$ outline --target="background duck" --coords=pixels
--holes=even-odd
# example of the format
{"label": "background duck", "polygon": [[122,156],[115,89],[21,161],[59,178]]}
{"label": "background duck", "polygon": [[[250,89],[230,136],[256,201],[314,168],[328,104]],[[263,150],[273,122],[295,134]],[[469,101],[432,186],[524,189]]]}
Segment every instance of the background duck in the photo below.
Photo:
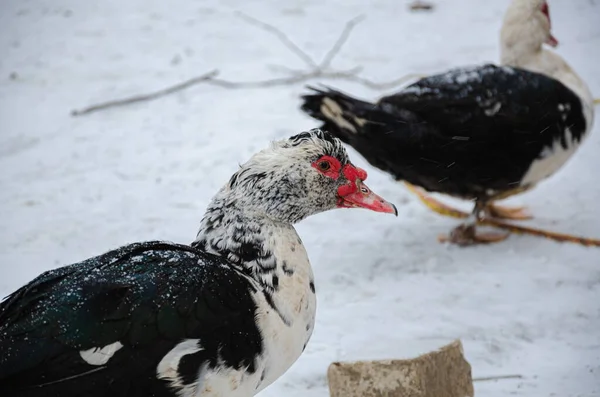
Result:
{"label": "background duck", "polygon": [[[592,127],[594,118],[593,99],[585,83],[561,57],[543,48],[543,44],[556,45],[558,41],[552,36],[548,4],[539,0],[514,0],[506,13],[501,33],[503,66],[485,65],[460,68],[422,79],[395,94],[384,97],[374,104],[357,99],[335,90],[325,89],[303,96],[302,110],[314,118],[324,122],[323,127],[353,147],[373,165],[392,174],[395,178],[428,190],[475,201],[474,210],[467,220],[452,231],[446,240],[463,245],[504,240],[508,234],[496,232],[477,232],[475,225],[486,216],[507,219],[526,219],[530,217],[520,208],[504,208],[494,205],[494,201],[528,190],[560,169],[582,144]],[[449,212],[450,208],[428,197],[423,197],[432,208],[440,212]]]}

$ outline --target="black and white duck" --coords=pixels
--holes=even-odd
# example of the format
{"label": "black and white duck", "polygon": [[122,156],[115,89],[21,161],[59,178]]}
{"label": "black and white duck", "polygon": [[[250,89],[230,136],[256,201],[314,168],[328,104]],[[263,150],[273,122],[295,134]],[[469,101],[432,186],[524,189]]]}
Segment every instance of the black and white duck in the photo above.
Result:
{"label": "black and white duck", "polygon": [[[544,44],[555,46],[559,43],[552,34],[548,5],[544,0],[513,0],[505,16],[501,33],[501,67],[489,64],[454,69],[444,73],[424,78],[394,94],[370,103],[331,89],[318,90],[303,96],[302,110],[314,118],[323,122],[323,127],[354,148],[374,166],[390,173],[393,177],[431,192],[436,192],[474,201],[474,210],[463,223],[442,239],[463,245],[500,241],[507,237],[506,233],[476,231],[476,224],[483,219],[527,219],[531,217],[521,208],[505,208],[495,205],[495,201],[530,189],[559,170],[572,156],[590,132],[594,116],[594,101],[586,84],[560,56],[544,48]],[[453,209],[429,197],[421,196],[435,211],[452,213]],[[564,234],[565,239],[581,239]]]}
{"label": "black and white duck", "polygon": [[131,244],[81,262],[46,272],[13,293],[0,304],[0,385],[1,397],[66,397],[73,396],[151,397],[252,397],[280,377],[301,355],[313,331],[316,307],[315,284],[307,253],[293,225],[310,215],[337,208],[364,208],[379,212],[397,214],[396,208],[371,191],[364,183],[367,173],[351,163],[341,142],[325,131],[311,130],[277,142],[255,155],[239,169],[214,197],[208,206],[195,241],[189,245],[155,241]]}

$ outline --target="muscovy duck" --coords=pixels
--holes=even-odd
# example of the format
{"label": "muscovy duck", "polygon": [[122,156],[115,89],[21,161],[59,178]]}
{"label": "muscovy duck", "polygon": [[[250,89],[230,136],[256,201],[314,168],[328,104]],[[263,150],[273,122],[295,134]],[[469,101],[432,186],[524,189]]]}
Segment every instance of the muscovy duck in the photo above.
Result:
{"label": "muscovy duck", "polygon": [[371,191],[364,183],[367,173],[351,163],[341,142],[325,131],[311,130],[274,143],[271,147],[256,154],[238,170],[212,200],[201,222],[200,230],[192,245],[155,241],[131,244],[79,263],[46,272],[16,291],[0,304],[0,388],[2,397],[137,396],[176,397],[246,397],[255,395],[282,375],[302,353],[313,331],[316,303],[313,273],[303,244],[292,225],[310,215],[336,208],[360,207],[380,212],[397,214],[396,208]]}
{"label": "muscovy duck", "polygon": [[[324,122],[323,127],[356,149],[374,166],[390,173],[393,177],[432,192],[437,192],[475,201],[474,209],[466,221],[441,239],[462,245],[500,241],[508,236],[504,233],[484,233],[476,230],[476,224],[484,219],[529,219],[522,209],[503,208],[492,204],[497,200],[528,190],[560,169],[581,144],[591,129],[594,116],[593,99],[586,85],[564,60],[556,54],[542,48],[543,43],[556,45],[557,41],[551,33],[548,3],[540,0],[513,0],[506,14],[501,34],[503,66],[485,65],[453,69],[448,72],[424,78],[395,94],[383,97],[376,104],[366,102],[332,89],[321,90],[310,87],[315,92],[303,96],[302,110],[314,118]],[[439,212],[451,214],[453,209],[423,195],[430,207]],[[565,240],[580,238],[563,235]]]}

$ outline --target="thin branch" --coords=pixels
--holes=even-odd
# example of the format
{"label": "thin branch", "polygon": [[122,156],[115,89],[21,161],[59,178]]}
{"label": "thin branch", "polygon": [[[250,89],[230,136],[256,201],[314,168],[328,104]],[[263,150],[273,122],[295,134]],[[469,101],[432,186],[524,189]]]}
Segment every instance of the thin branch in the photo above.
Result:
{"label": "thin branch", "polygon": [[287,35],[280,30],[274,26],[254,18],[240,11],[236,11],[235,14],[240,18],[251,24],[252,24],[261,28],[276,36],[283,44],[295,54],[310,67],[314,68],[318,67],[315,61],[309,56],[287,37]]}
{"label": "thin branch", "polygon": [[206,82],[208,84],[221,87],[230,89],[253,88],[267,88],[276,86],[289,85],[301,82],[307,79],[307,75],[301,74],[288,77],[278,78],[259,81],[243,81],[239,82],[231,81],[220,79],[212,79]]}
{"label": "thin branch", "polygon": [[504,222],[493,218],[478,220],[478,224],[496,227],[517,234],[524,234],[542,237],[545,238],[560,242],[568,242],[585,246],[589,246],[600,247],[600,239],[585,237],[539,229],[531,227],[526,227]]}
{"label": "thin branch", "polygon": [[356,75],[346,76],[345,79],[349,81],[355,82],[363,85],[369,88],[377,90],[392,88],[399,86],[412,79],[421,78],[425,77],[424,75],[413,73],[411,73],[394,80],[389,81],[385,82],[376,82]]}
{"label": "thin branch", "polygon": [[332,60],[338,54],[342,47],[349,37],[350,34],[354,27],[365,19],[365,15],[360,15],[347,22],[342,32],[338,38],[334,45],[328,52],[318,67],[320,69],[325,69],[329,67]]}
{"label": "thin branch", "polygon": [[[319,65],[304,51],[297,46],[286,34],[274,26],[259,20],[241,12],[237,11],[236,15],[242,19],[274,35],[291,51],[306,63],[313,71],[303,73],[318,74],[323,70],[327,69],[334,58],[339,52],[347,40],[354,27],[365,19],[365,15],[360,15],[348,21],[343,30],[331,49],[327,53],[322,61]],[[289,73],[302,74],[303,72],[285,67]],[[353,69],[363,69],[359,67]]]}
{"label": "thin branch", "polygon": [[146,101],[150,101],[175,92],[188,88],[193,85],[201,83],[228,89],[261,88],[290,85],[317,79],[342,80],[355,82],[373,89],[379,89],[392,88],[418,75],[408,75],[394,81],[378,83],[358,76],[354,73],[360,71],[360,67],[355,68],[343,71],[322,71],[318,69],[312,72],[298,72],[288,77],[255,81],[232,81],[215,78],[218,74],[217,70],[212,71],[203,75],[190,79],[176,85],[162,89],[153,93],[138,95],[132,97],[104,102],[81,109],[76,109],[71,111],[71,116],[79,116],[110,108]]}
{"label": "thin branch", "polygon": [[405,81],[413,76],[408,76],[391,82],[377,83],[354,75],[356,68],[344,71],[326,71],[316,70],[312,72],[301,72],[288,77],[258,81],[242,81],[238,82],[221,79],[211,79],[206,81],[206,84],[231,89],[254,88],[267,88],[277,86],[281,86],[304,82],[317,79],[342,80],[360,83],[371,88],[387,88],[399,85],[399,81]]}
{"label": "thin branch", "polygon": [[339,70],[336,72],[340,73],[344,73],[350,75],[355,75],[363,71],[364,67],[360,66],[357,66],[352,68],[344,70]]}
{"label": "thin branch", "polygon": [[428,11],[433,10],[434,6],[432,3],[425,2],[420,0],[415,0],[409,5],[409,9],[413,11],[423,11],[421,10]]}
{"label": "thin branch", "polygon": [[318,78],[331,79],[336,80],[350,79],[354,77],[351,71],[329,72],[323,72],[319,70],[316,70],[312,72],[303,72],[287,77],[257,81],[242,81],[238,82],[221,79],[213,79],[206,81],[207,84],[231,89],[252,88],[267,88],[277,86],[281,86],[304,82]]}
{"label": "thin branch", "polygon": [[317,76],[325,75],[333,73],[351,75],[355,75],[359,73],[363,70],[363,67],[359,66],[348,69],[342,70],[331,71],[327,72],[322,69],[316,69],[312,72],[307,72],[302,70],[289,68],[289,67],[281,65],[268,65],[269,69],[275,72],[279,72],[286,73],[292,75],[297,75],[301,74],[304,75],[309,74]]}
{"label": "thin branch", "polygon": [[338,38],[332,47],[327,53],[321,63],[317,66],[314,61],[282,32],[273,26],[237,11],[237,13],[240,17],[249,22],[276,35],[285,46],[292,51],[307,63],[313,69],[310,71],[304,71],[292,69],[282,66],[271,65],[271,69],[287,72],[293,77],[255,82],[235,82],[212,80],[212,84],[228,88],[261,87],[270,87],[279,85],[292,84],[318,78],[351,81],[373,89],[383,89],[392,88],[400,85],[411,79],[425,76],[417,74],[411,74],[392,81],[384,82],[375,82],[357,75],[363,68],[359,66],[346,71],[326,71],[335,57],[347,41],[353,28],[365,19],[365,15],[360,15],[348,21]]}
{"label": "thin branch", "polygon": [[483,377],[473,378],[472,380],[473,382],[486,381],[496,380],[507,379],[521,379],[524,377],[523,376],[519,374],[516,374],[512,375],[505,375],[493,376]]}
{"label": "thin branch", "polygon": [[303,70],[291,68],[283,65],[275,65],[271,64],[266,66],[272,71],[278,73],[285,73],[290,75],[294,75],[306,73]]}
{"label": "thin branch", "polygon": [[123,99],[110,101],[91,106],[80,110],[72,110],[71,115],[74,116],[78,116],[109,108],[121,106],[139,102],[153,100],[172,93],[183,90],[199,83],[209,81],[218,75],[218,70],[214,70],[197,77],[192,78],[181,83],[147,94],[139,95]]}
{"label": "thin branch", "polygon": [[274,35],[289,49],[311,68],[307,71],[290,69],[286,67],[278,66],[279,69],[289,74],[291,76],[259,81],[242,81],[238,82],[216,78],[218,70],[213,71],[152,93],[140,95],[118,100],[109,101],[70,112],[74,116],[79,116],[106,109],[155,99],[187,88],[196,84],[203,83],[229,89],[254,88],[265,88],[288,85],[305,82],[319,78],[323,79],[351,81],[373,89],[383,89],[395,87],[412,78],[422,76],[414,74],[408,75],[389,82],[374,82],[357,75],[363,68],[358,66],[348,70],[332,70],[328,68],[330,64],[346,42],[353,28],[364,19],[363,15],[358,16],[347,22],[342,32],[332,47],[327,53],[319,66],[315,61],[288,38],[284,33],[274,26],[258,20],[241,12],[236,12],[237,16],[246,21],[261,28]]}

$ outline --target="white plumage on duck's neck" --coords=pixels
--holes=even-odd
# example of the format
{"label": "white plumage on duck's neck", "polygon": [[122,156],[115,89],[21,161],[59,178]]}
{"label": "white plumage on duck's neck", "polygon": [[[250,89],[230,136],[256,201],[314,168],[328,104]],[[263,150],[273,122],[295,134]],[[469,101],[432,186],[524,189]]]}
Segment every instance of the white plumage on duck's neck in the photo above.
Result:
{"label": "white plumage on duck's neck", "polygon": [[566,61],[557,54],[543,47],[551,33],[551,24],[549,19],[541,10],[545,0],[513,0],[505,14],[501,34],[501,64],[508,66],[516,67],[547,75],[561,82],[577,94],[581,98],[588,129],[593,124],[594,110],[593,97],[588,87],[569,65]]}

